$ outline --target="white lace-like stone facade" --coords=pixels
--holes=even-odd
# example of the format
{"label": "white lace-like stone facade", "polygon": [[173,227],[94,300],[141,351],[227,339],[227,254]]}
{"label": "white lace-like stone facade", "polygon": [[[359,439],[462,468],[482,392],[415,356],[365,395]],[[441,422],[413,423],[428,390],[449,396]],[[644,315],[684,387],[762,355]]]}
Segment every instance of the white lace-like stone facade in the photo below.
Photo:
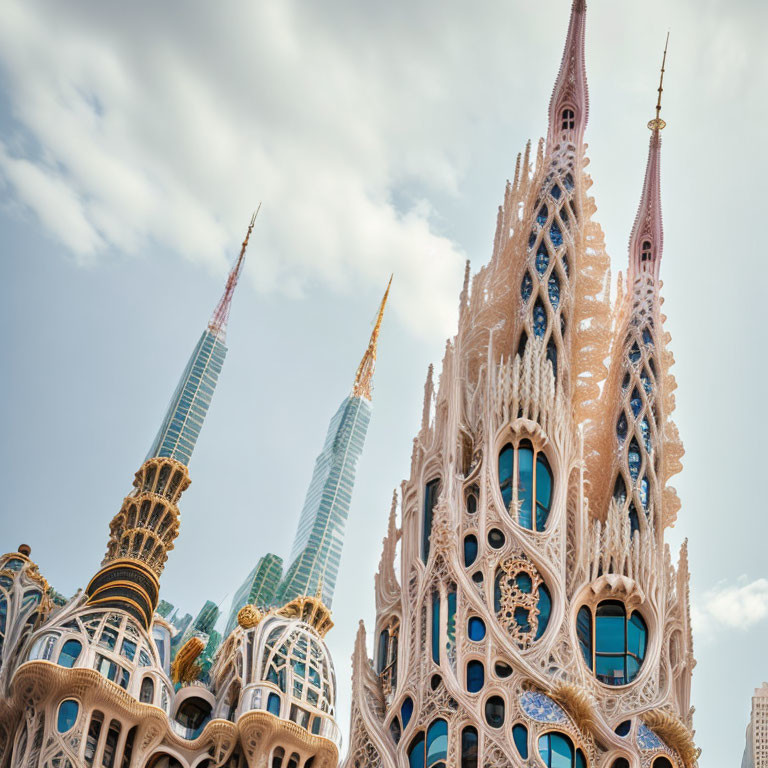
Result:
{"label": "white lace-like stone facade", "polygon": [[681,469],[682,447],[672,420],[674,381],[660,307],[658,274],[663,242],[659,188],[660,122],[654,125],[641,201],[631,240],[627,284],[611,307],[609,263],[594,213],[583,138],[588,109],[584,54],[585,2],[574,0],[563,62],[551,101],[548,137],[532,163],[529,144],[504,195],[490,262],[470,280],[469,265],[459,305],[458,333],[447,345],[438,386],[429,367],[422,424],[414,443],[410,475],[394,498],[375,587],[374,661],[368,659],[365,629],[361,623],[354,655],[351,741],[344,768],[498,768],[527,765],[693,768],[699,757],[693,739],[690,682],[694,664],[689,612],[687,551],[684,546],[675,568],[663,532],[675,522],[679,502],[668,479]]}

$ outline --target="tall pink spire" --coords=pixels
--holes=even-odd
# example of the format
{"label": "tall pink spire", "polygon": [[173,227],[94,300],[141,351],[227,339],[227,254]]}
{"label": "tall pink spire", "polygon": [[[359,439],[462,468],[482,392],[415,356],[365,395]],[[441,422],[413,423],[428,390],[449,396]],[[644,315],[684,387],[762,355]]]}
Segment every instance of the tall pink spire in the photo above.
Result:
{"label": "tall pink spire", "polygon": [[248,242],[261,206],[260,202],[258,208],[253,214],[237,260],[229,274],[224,293],[215,309],[208,326],[209,330],[215,334],[223,341],[226,335],[226,329],[229,317],[233,295],[241,273]]}
{"label": "tall pink spire", "polygon": [[656,109],[656,117],[647,124],[651,132],[648,158],[642,194],[629,243],[629,280],[642,273],[651,273],[655,280],[658,278],[663,246],[663,227],[660,192],[660,173],[661,131],[667,124],[660,117],[667,48],[665,44]]}
{"label": "tall pink spire", "polygon": [[583,138],[588,118],[589,100],[585,61],[585,44],[586,0],[573,0],[568,31],[562,61],[549,106],[549,123],[547,145],[548,154],[561,140],[579,146]]}

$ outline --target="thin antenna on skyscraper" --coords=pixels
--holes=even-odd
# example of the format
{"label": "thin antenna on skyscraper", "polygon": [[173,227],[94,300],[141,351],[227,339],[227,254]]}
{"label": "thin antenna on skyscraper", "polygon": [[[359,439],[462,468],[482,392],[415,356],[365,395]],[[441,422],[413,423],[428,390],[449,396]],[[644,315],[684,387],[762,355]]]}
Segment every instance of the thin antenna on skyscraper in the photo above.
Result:
{"label": "thin antenna on skyscraper", "polygon": [[226,328],[229,317],[233,294],[241,273],[248,242],[261,206],[261,201],[252,215],[245,238],[242,244],[240,253],[236,262],[229,274],[224,293],[217,306],[208,325],[210,331],[223,338],[226,332]]}

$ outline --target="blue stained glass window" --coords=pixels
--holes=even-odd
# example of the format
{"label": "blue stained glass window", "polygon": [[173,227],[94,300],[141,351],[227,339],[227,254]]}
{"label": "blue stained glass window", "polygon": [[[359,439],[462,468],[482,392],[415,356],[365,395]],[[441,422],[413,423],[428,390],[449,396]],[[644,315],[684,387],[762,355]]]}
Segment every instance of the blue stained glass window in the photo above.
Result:
{"label": "blue stained glass window", "polygon": [[532,279],[527,270],[523,277],[521,285],[521,296],[523,301],[527,301],[530,297],[532,293],[533,284],[532,283]]}
{"label": "blue stained glass window", "polygon": [[538,626],[535,638],[537,640],[542,637],[547,628],[551,613],[551,609],[552,605],[550,593],[546,585],[542,584],[539,588],[539,597],[537,605],[539,611]]}
{"label": "blue stained glass window", "polygon": [[577,749],[575,756],[575,768],[587,768],[586,758],[584,754],[581,749]]}
{"label": "blue stained glass window", "polygon": [[537,214],[536,221],[541,226],[545,226],[548,216],[548,210],[546,205],[542,205]]}
{"label": "blue stained glass window", "polygon": [[520,505],[518,522],[523,528],[532,529],[533,523],[532,515],[533,499],[533,469],[534,453],[530,443],[525,441],[520,444],[518,451],[518,498]]}
{"label": "blue stained glass window", "polygon": [[627,421],[626,416],[624,412],[622,412],[619,417],[617,423],[617,434],[620,440],[624,440],[627,435]]}
{"label": "blue stained glass window", "polygon": [[550,238],[554,246],[557,247],[561,246],[563,242],[562,232],[556,222],[553,222],[550,228]]}
{"label": "blue stained glass window", "polygon": [[545,765],[549,768],[574,768],[574,748],[570,738],[563,734],[556,732],[551,732],[541,736],[538,743],[539,753]]}
{"label": "blue stained glass window", "polygon": [[530,614],[528,609],[523,607],[516,607],[514,610],[514,615],[515,621],[521,631],[527,633],[531,631],[530,620]]}
{"label": "blue stained glass window", "polygon": [[521,757],[525,760],[528,758],[528,728],[524,725],[519,723],[514,725],[512,731],[514,743],[517,750]]}
{"label": "blue stained glass window", "polygon": [[620,507],[625,503],[626,499],[626,487],[622,476],[618,474],[616,481],[614,491],[614,497],[617,502]]}
{"label": "blue stained glass window", "polygon": [[425,738],[423,733],[419,733],[412,741],[408,750],[409,768],[425,768]]}
{"label": "blue stained glass window", "polygon": [[630,406],[634,416],[638,416],[642,408],[642,400],[640,395],[637,389],[634,389],[631,396],[630,401]]}
{"label": "blue stained glass window", "polygon": [[643,440],[646,450],[650,453],[652,449],[652,445],[651,441],[649,424],[647,418],[644,417],[640,423],[640,427]]}
{"label": "blue stained glass window", "polygon": [[413,713],[414,706],[413,701],[410,697],[406,697],[403,702],[401,709],[401,715],[403,723],[403,729],[407,728],[409,722]]}
{"label": "blue stained glass window", "polygon": [[502,449],[499,455],[498,467],[500,488],[505,507],[508,511],[512,500],[513,492],[514,449],[513,444],[507,444]]}
{"label": "blue stained glass window", "polygon": [[560,298],[560,284],[556,274],[552,273],[549,278],[548,283],[548,294],[551,305],[555,310],[559,306]]}
{"label": "blue stained glass window", "polygon": [[529,249],[533,249],[536,239],[536,233],[532,231],[529,237],[528,245]]}
{"label": "blue stained glass window", "polygon": [[447,759],[448,736],[448,728],[446,720],[438,719],[433,722],[429,727],[427,733],[427,749],[426,764],[427,768],[432,768],[439,761]]}
{"label": "blue stained glass window", "polygon": [[617,725],[615,729],[615,733],[619,736],[623,738],[627,736],[631,730],[632,722],[631,720],[626,720]]}
{"label": "blue stained glass window", "polygon": [[484,687],[484,668],[482,662],[478,660],[472,660],[468,662],[466,672],[466,685],[468,693],[477,693]]}
{"label": "blue stained glass window", "polygon": [[533,310],[533,329],[534,335],[540,338],[544,336],[546,331],[547,325],[546,311],[545,311],[544,307],[538,299]]}
{"label": "blue stained glass window", "polygon": [[596,676],[602,682],[609,685],[624,685],[631,682],[636,678],[645,656],[647,641],[647,626],[639,613],[635,612],[628,618],[624,604],[619,601],[607,600],[598,605],[595,614],[595,654]]}
{"label": "blue stained glass window", "polygon": [[61,702],[58,710],[57,723],[57,729],[59,733],[66,733],[73,727],[77,719],[79,711],[79,706],[78,702],[72,699],[68,699]]}
{"label": "blue stained glass window", "polygon": [[431,649],[433,662],[439,665],[440,639],[440,594],[435,590],[432,595],[432,626]]}
{"label": "blue stained glass window", "polygon": [[561,199],[560,198],[562,194],[562,191],[556,183],[551,190],[551,194],[553,198],[557,199]]}
{"label": "blue stained glass window", "polygon": [[476,536],[471,533],[464,538],[464,562],[466,567],[471,566],[476,560],[478,552],[478,542]]}
{"label": "blue stained glass window", "polygon": [[447,610],[446,631],[447,639],[446,648],[449,649],[455,644],[456,626],[456,612],[457,598],[455,585],[447,592]]}
{"label": "blue stained glass window", "polygon": [[279,717],[280,713],[280,700],[279,696],[275,693],[270,693],[268,697],[267,707],[267,711],[275,716]]}
{"label": "blue stained glass window", "polygon": [[566,189],[570,192],[574,189],[574,181],[572,175],[568,172],[564,178],[564,185]]}
{"label": "blue stained glass window", "polygon": [[536,461],[536,531],[542,531],[545,529],[551,505],[552,478],[547,459],[542,453],[539,453]]}
{"label": "blue stained glass window", "polygon": [[468,638],[474,642],[478,642],[484,640],[486,633],[486,629],[484,621],[479,617],[475,616],[471,616],[468,621]]}
{"label": "blue stained glass window", "polygon": [[515,579],[517,588],[524,594],[531,594],[533,587],[533,582],[529,573],[521,572],[516,575]]}
{"label": "blue stained glass window", "polygon": [[641,463],[641,457],[639,447],[634,438],[630,444],[628,455],[628,462],[630,475],[632,480],[636,481],[638,477]]}
{"label": "blue stained glass window", "polygon": [[546,271],[549,264],[550,257],[545,245],[542,242],[540,245],[535,258],[535,266],[538,273],[542,276]]}
{"label": "blue stained glass window", "polygon": [[641,353],[637,342],[634,342],[630,350],[629,357],[631,362],[635,363],[639,361],[641,357]]}
{"label": "blue stained glass window", "polygon": [[641,380],[645,391],[649,396],[652,392],[653,388],[652,382],[647,370],[643,369],[641,376]]}
{"label": "blue stained glass window", "polygon": [[649,328],[645,327],[642,336],[644,344],[653,345],[653,338]]}
{"label": "blue stained glass window", "polygon": [[77,639],[69,639],[64,644],[59,654],[58,664],[63,667],[72,668],[80,655],[82,649],[82,645]]}
{"label": "blue stained glass window", "polygon": [[471,726],[467,726],[462,732],[461,743],[461,768],[478,768],[478,734],[477,729]]}

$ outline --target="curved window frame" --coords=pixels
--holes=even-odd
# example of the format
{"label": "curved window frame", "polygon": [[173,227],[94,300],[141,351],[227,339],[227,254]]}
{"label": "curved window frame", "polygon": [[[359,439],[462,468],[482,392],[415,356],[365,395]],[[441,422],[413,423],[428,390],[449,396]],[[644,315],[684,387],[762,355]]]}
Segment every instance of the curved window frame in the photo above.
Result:
{"label": "curved window frame", "polygon": [[427,482],[424,487],[423,511],[422,520],[421,543],[421,555],[422,561],[426,564],[429,558],[431,547],[431,537],[434,512],[441,490],[441,480],[439,476]]}
{"label": "curved window frame", "polygon": [[[76,699],[71,697],[62,700],[57,708],[56,723],[56,732],[59,734],[65,734],[72,730],[76,724],[80,714],[80,702]],[[62,710],[63,706],[74,704],[74,715]]]}
{"label": "curved window frame", "polygon": [[[553,753],[552,744],[553,737],[556,737],[569,747],[570,753],[570,768],[588,768],[588,765],[585,753],[580,747],[575,744],[571,736],[561,731],[553,730],[540,734],[537,740],[537,750],[539,758],[547,768],[563,768],[562,757],[562,753],[557,753],[559,758],[557,765],[553,764],[552,757]],[[542,742],[546,742],[546,755],[543,749]]]}
{"label": "curved window frame", "polygon": [[431,722],[427,728],[419,731],[411,740],[406,753],[410,768],[446,768],[448,747],[449,729],[447,721],[441,718],[437,718]]}
{"label": "curved window frame", "polygon": [[[502,729],[506,721],[506,702],[503,696],[496,693],[489,696],[485,701],[483,705],[483,714],[486,724],[491,728],[498,730]],[[488,713],[489,706],[496,706],[497,702],[501,702],[501,714],[500,721],[497,725],[492,723]]]}
{"label": "curved window frame", "polygon": [[[57,659],[58,665],[67,668],[73,668],[82,654],[82,642],[79,638],[69,637],[62,644],[58,652]],[[72,649],[77,645],[77,652],[73,654]],[[63,657],[67,655],[66,663],[63,663]]]}
{"label": "curved window frame", "polygon": [[479,734],[477,728],[471,725],[467,725],[462,729],[461,736],[461,768],[478,768],[479,764]]}
{"label": "curved window frame", "polygon": [[[577,637],[586,666],[600,683],[611,688],[621,687],[633,684],[640,676],[647,653],[649,638],[648,625],[640,610],[629,611],[625,603],[619,600],[605,599],[592,606],[584,605],[578,610],[576,623]],[[602,607],[616,609],[620,608],[623,615],[623,652],[598,650],[598,635],[600,631],[600,618],[619,618],[618,614],[598,614]],[[598,672],[599,659],[622,659],[623,673],[622,678],[612,676],[618,682],[611,682]],[[641,633],[635,638],[641,645],[637,652],[632,646],[631,625]],[[633,661],[636,668],[632,674],[630,665]],[[586,620],[588,614],[590,620],[589,625]],[[587,628],[590,633],[589,638],[586,635]]]}
{"label": "curved window frame", "polygon": [[485,685],[485,668],[483,663],[480,659],[472,658],[467,661],[465,669],[465,688],[469,694],[476,694],[482,692]]}
{"label": "curved window frame", "polygon": [[[533,532],[540,533],[545,531],[552,510],[555,485],[553,472],[546,452],[542,449],[527,435],[507,442],[498,450],[497,467],[499,489],[503,507],[510,515],[510,508],[519,505],[517,524],[522,528]],[[523,472],[529,474],[530,489],[521,496],[521,463],[524,464]],[[546,473],[540,479],[540,472]],[[542,481],[545,476],[548,480]]]}

